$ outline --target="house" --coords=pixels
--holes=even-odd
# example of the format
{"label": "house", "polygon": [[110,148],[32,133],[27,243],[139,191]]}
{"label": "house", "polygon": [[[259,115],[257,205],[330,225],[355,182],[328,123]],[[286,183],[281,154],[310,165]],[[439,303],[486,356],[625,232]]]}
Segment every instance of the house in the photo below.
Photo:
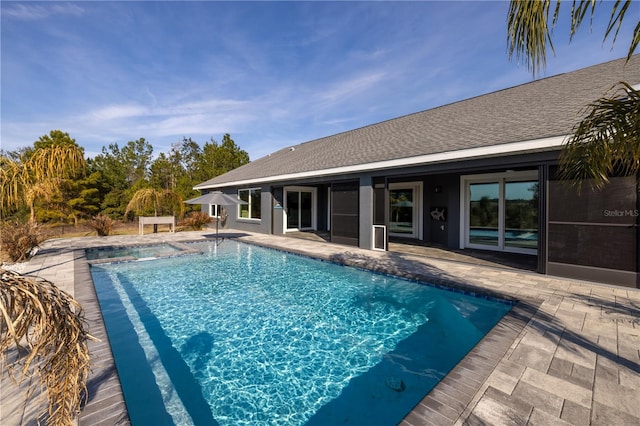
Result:
{"label": "house", "polygon": [[[386,251],[389,238],[453,249],[492,251],[496,256],[518,254],[532,261],[539,273],[590,280],[632,287],[640,287],[638,180],[634,177],[614,177],[604,190],[597,192],[569,189],[555,178],[559,154],[563,142],[583,115],[588,104],[604,96],[619,80],[637,86],[640,81],[640,55],[636,55],[627,63],[621,59],[562,74],[285,148],[196,186],[204,192],[215,190],[237,195],[246,202],[230,210],[225,226],[235,229],[278,235],[294,231],[316,231],[328,233],[330,242]],[[213,214],[217,213],[217,206],[202,206]]]}

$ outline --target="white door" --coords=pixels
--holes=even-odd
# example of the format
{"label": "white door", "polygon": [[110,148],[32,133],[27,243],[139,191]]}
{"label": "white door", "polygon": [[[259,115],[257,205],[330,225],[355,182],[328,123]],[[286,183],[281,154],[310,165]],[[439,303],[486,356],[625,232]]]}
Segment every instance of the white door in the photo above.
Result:
{"label": "white door", "polygon": [[389,235],[403,237],[420,239],[422,232],[422,182],[408,182],[406,183],[393,183],[389,185]]}
{"label": "white door", "polygon": [[316,193],[315,188],[301,188],[291,187],[285,189],[285,222],[287,231],[310,230],[316,229],[315,205]]}

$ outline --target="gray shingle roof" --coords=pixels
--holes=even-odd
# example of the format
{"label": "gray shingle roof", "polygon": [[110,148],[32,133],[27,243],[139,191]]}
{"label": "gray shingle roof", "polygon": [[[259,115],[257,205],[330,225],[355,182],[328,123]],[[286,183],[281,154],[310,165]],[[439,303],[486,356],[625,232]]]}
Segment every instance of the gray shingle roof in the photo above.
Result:
{"label": "gray shingle roof", "polygon": [[621,59],[550,77],[480,96],[307,142],[283,149],[200,184],[195,188],[208,188],[246,180],[270,180],[279,175],[317,171],[338,167],[355,166],[375,162],[482,147],[568,135],[583,113],[588,104],[603,96],[620,80],[633,84],[640,83],[640,55],[636,55],[627,63]]}

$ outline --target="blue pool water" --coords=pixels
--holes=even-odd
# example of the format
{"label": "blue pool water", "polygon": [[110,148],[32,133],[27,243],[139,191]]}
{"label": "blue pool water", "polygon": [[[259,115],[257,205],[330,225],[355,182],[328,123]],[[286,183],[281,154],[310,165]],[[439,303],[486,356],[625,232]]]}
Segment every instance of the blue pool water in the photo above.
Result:
{"label": "blue pool water", "polygon": [[91,266],[93,277],[133,425],[302,425],[353,424],[382,425],[397,424],[510,309],[508,304],[442,290],[430,286],[227,240],[217,246],[213,243],[195,244],[204,254],[150,261]]}

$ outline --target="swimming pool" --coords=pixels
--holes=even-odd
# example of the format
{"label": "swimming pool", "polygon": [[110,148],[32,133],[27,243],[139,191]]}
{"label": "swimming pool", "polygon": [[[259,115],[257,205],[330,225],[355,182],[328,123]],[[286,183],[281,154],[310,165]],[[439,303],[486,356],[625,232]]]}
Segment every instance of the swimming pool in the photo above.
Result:
{"label": "swimming pool", "polygon": [[156,245],[124,247],[106,247],[87,249],[86,254],[88,260],[100,260],[109,259],[128,258],[137,259],[170,255],[179,253],[183,250],[170,244],[158,244]]}
{"label": "swimming pool", "polygon": [[192,245],[205,253],[200,256],[185,256],[154,261],[92,266],[92,272],[132,424],[219,424],[223,425],[300,424],[397,424],[480,339],[510,309],[510,305],[438,289],[425,285],[227,240],[221,245],[202,243]]}

